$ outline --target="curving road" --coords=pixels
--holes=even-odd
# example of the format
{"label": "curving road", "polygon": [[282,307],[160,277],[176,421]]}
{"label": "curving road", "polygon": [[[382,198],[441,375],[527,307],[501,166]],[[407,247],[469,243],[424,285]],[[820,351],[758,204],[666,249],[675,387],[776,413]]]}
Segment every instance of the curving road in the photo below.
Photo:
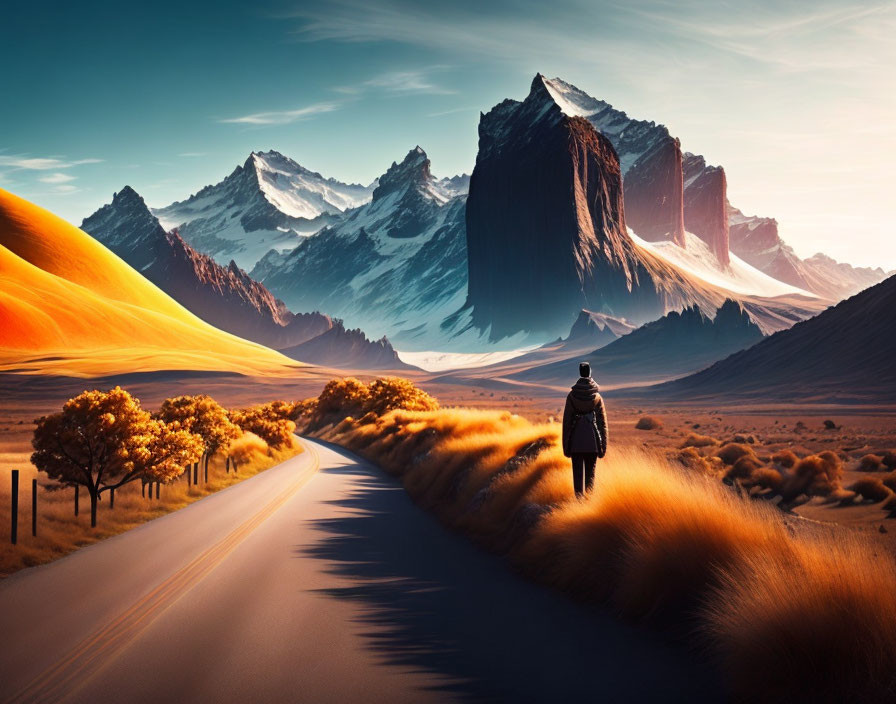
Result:
{"label": "curving road", "polygon": [[607,613],[575,603],[513,575],[496,557],[484,554],[413,505],[400,486],[375,467],[336,447],[303,439],[307,451],[277,467],[163,517],[41,567],[25,570],[0,583],[0,700],[22,702],[295,702],[562,701],[575,697],[611,702],[719,700],[718,690],[699,664],[644,632],[623,625]]}

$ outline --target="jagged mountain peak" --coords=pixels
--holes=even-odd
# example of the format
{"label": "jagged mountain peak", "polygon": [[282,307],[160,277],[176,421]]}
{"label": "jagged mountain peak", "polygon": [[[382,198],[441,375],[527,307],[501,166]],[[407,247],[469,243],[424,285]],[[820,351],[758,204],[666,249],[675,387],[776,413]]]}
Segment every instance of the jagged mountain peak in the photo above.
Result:
{"label": "jagged mountain peak", "polygon": [[431,184],[433,180],[431,172],[431,163],[425,151],[418,145],[409,151],[401,162],[393,162],[389,168],[378,180],[378,185],[373,193],[373,200],[377,201],[392,193],[405,188],[412,187],[425,188]]}

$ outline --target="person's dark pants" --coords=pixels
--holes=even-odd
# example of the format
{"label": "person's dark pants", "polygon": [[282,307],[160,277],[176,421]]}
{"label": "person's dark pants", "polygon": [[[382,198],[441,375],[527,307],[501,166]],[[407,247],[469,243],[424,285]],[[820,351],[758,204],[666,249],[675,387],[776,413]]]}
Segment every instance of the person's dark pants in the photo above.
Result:
{"label": "person's dark pants", "polygon": [[577,497],[582,496],[585,491],[589,491],[593,488],[595,475],[595,469],[597,457],[597,453],[572,453],[571,457],[574,489]]}

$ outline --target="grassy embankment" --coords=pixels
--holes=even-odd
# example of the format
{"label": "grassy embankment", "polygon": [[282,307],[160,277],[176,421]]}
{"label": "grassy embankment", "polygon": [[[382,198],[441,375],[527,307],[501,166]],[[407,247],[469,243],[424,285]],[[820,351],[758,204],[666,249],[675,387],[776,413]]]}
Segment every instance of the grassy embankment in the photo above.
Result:
{"label": "grassy embankment", "polygon": [[[529,576],[584,599],[606,602],[630,619],[685,628],[692,646],[706,650],[722,666],[735,697],[751,701],[881,701],[896,696],[896,566],[890,557],[854,535],[817,526],[805,530],[768,503],[749,500],[713,478],[638,448],[613,447],[599,467],[596,490],[585,501],[574,500],[568,462],[561,454],[558,423],[535,424],[509,413],[459,409],[381,411],[356,381],[332,383],[317,402],[306,402],[299,424],[312,433],[364,455],[401,479],[411,496],[447,524],[508,559]],[[415,396],[408,407],[437,409],[437,404]]]}

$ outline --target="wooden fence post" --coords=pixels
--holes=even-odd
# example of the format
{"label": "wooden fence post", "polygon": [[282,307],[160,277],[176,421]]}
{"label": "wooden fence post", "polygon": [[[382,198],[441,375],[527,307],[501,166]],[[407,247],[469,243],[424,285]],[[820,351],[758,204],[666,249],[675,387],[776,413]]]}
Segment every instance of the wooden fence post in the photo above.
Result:
{"label": "wooden fence post", "polygon": [[74,511],[74,515],[77,517],[79,514],[79,497],[80,485],[75,484]]}
{"label": "wooden fence post", "polygon": [[12,470],[11,475],[12,486],[11,491],[11,542],[14,546],[17,542],[18,501],[19,477],[19,470]]}
{"label": "wooden fence post", "polygon": [[32,481],[32,536],[36,538],[37,524],[37,480],[35,477]]}

